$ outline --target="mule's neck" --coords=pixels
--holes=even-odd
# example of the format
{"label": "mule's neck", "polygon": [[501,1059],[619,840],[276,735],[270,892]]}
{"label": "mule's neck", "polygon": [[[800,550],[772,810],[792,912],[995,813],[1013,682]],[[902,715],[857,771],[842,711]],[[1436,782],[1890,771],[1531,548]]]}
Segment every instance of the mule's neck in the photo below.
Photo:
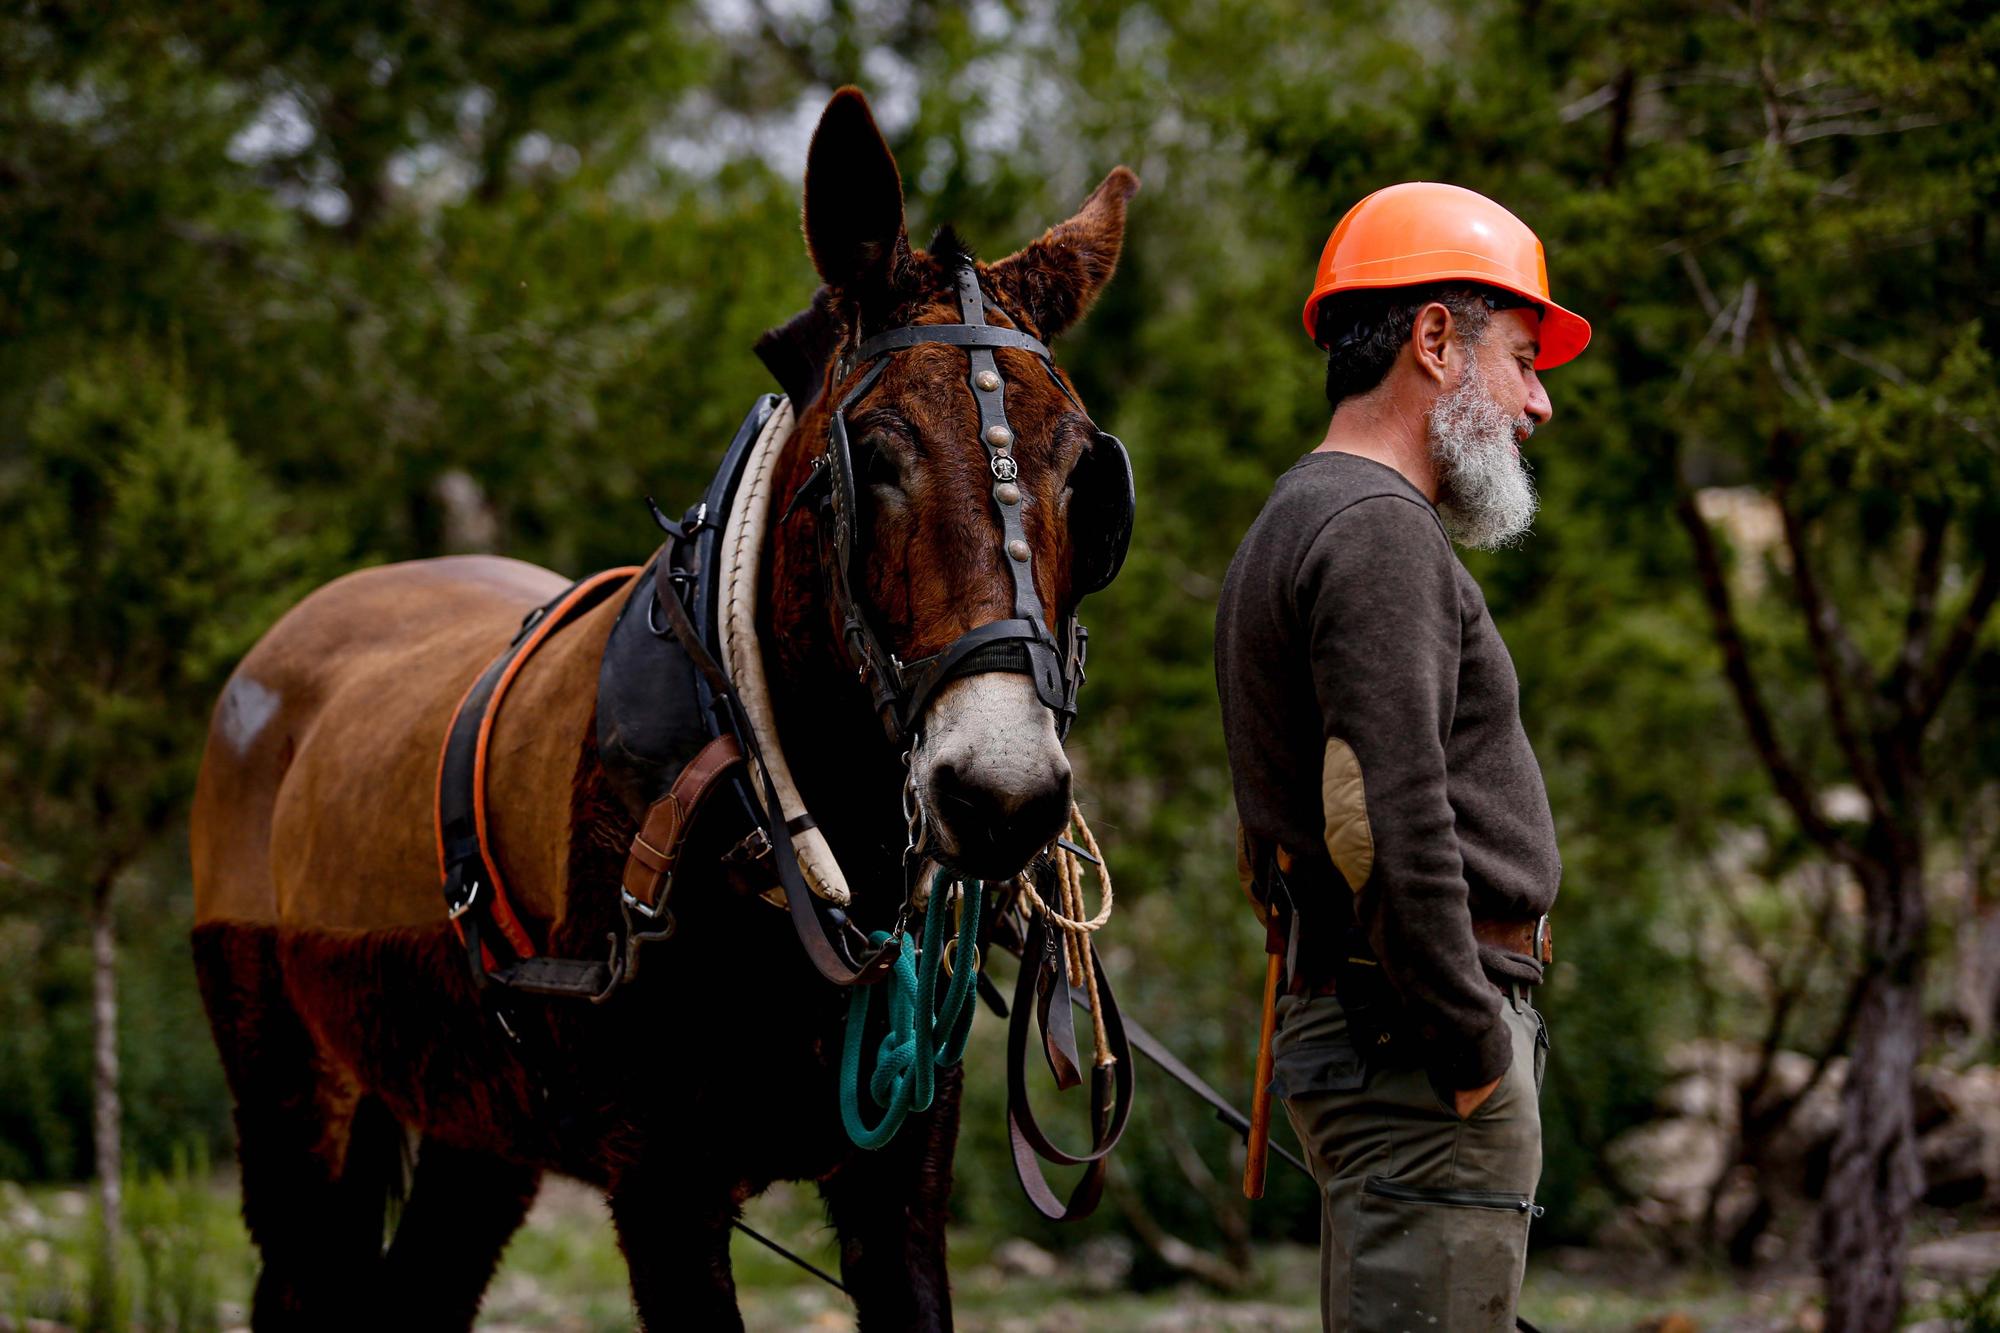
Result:
{"label": "mule's neck", "polygon": [[856,913],[864,924],[893,914],[901,899],[902,853],[908,836],[901,803],[906,770],[837,636],[815,531],[818,516],[779,519],[825,445],[828,419],[823,398],[803,414],[774,466],[774,509],[765,544],[759,623],[778,731],[798,788],[855,890]]}

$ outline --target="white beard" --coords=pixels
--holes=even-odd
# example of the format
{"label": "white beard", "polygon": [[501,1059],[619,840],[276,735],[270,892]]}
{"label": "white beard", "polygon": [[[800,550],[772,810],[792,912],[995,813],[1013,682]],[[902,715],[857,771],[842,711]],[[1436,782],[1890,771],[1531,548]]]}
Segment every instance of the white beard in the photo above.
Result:
{"label": "white beard", "polygon": [[1526,463],[1515,445],[1516,438],[1532,432],[1532,418],[1509,419],[1487,390],[1475,365],[1468,368],[1459,385],[1439,398],[1427,416],[1427,436],[1438,477],[1438,511],[1448,535],[1458,543],[1472,549],[1495,550],[1515,543],[1529,530],[1537,511],[1538,498]]}

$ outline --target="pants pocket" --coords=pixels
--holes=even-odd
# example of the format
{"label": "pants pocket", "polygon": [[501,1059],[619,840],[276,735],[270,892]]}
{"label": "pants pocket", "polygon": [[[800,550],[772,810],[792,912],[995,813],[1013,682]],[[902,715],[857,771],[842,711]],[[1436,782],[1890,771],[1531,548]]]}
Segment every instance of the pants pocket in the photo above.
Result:
{"label": "pants pocket", "polygon": [[1358,1200],[1346,1328],[1361,1333],[1411,1329],[1441,1333],[1506,1333],[1514,1327],[1514,1311],[1524,1270],[1530,1217],[1542,1211],[1529,1196],[1502,1191],[1424,1187],[1369,1175]]}
{"label": "pants pocket", "polygon": [[1319,1093],[1357,1092],[1366,1084],[1366,1071],[1353,1042],[1340,1002],[1331,997],[1316,997],[1304,1002],[1281,1003],[1281,1025],[1274,1041],[1273,1091],[1281,1098],[1289,1099]]}

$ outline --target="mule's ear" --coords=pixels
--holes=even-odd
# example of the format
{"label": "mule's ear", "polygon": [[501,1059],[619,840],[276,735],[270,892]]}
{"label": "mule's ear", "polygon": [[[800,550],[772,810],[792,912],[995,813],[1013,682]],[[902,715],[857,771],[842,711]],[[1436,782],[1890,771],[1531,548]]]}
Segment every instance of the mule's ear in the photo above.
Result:
{"label": "mule's ear", "polygon": [[1122,249],[1127,203],[1140,187],[1138,176],[1122,165],[1114,168],[1073,217],[1053,228],[1030,245],[991,266],[989,271],[999,285],[1011,290],[1045,340],[1056,338],[1082,317],[1114,271]]}
{"label": "mule's ear", "polygon": [[878,128],[863,93],[850,85],[837,91],[823,113],[810,145],[804,190],[804,230],[809,252],[824,283],[838,291],[851,292],[891,286],[909,255],[901,182],[894,158]]}

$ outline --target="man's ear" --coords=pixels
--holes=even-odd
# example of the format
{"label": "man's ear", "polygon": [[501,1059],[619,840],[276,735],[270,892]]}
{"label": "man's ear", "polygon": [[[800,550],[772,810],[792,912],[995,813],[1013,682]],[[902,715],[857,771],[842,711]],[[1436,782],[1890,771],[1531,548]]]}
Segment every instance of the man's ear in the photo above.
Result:
{"label": "man's ear", "polygon": [[1054,339],[1080,320],[1114,271],[1122,249],[1128,200],[1139,190],[1140,181],[1127,167],[1115,167],[1072,218],[1047,231],[1041,238],[990,267],[989,274],[998,287],[1011,294],[1035,326],[1035,332],[1046,341]]}
{"label": "man's ear", "polygon": [[1467,354],[1456,338],[1455,319],[1448,307],[1435,300],[1422,306],[1414,317],[1411,338],[1411,346],[1416,368],[1421,375],[1443,388],[1448,375],[1449,357],[1455,347],[1462,356]]}
{"label": "man's ear", "polygon": [[805,178],[804,233],[811,258],[825,283],[839,292],[866,292],[891,287],[910,256],[899,172],[862,93],[851,85],[836,92],[824,111],[812,139]]}

